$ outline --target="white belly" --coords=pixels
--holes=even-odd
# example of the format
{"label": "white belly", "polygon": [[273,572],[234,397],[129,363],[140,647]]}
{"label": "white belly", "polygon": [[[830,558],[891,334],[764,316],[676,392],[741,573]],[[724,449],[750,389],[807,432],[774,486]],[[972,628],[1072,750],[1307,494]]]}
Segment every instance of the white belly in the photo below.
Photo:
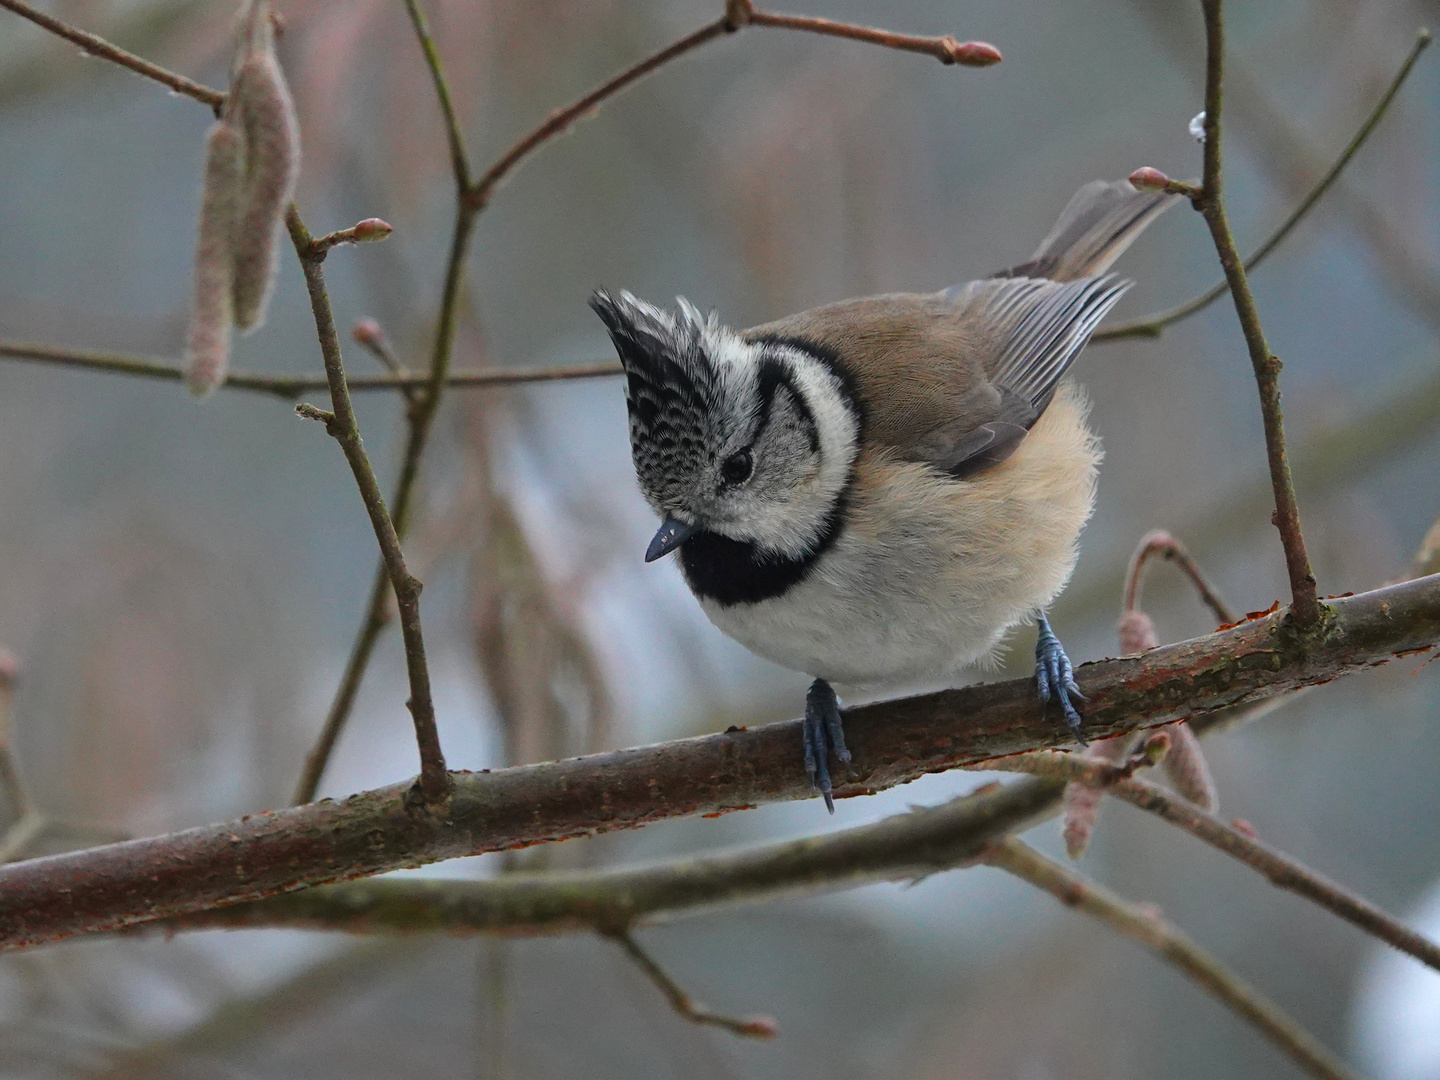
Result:
{"label": "white belly", "polygon": [[844,531],[804,580],[776,599],[726,607],[702,600],[707,615],[721,630],[760,655],[793,670],[854,686],[877,686],[913,680],[943,678],[990,655],[1004,632],[1048,605],[1065,584],[1074,567],[1078,537],[1093,507],[1100,448],[1084,424],[1085,404],[1078,391],[1066,386],[1010,459],[963,482],[941,477],[925,466],[866,452],[857,462],[849,517]]}

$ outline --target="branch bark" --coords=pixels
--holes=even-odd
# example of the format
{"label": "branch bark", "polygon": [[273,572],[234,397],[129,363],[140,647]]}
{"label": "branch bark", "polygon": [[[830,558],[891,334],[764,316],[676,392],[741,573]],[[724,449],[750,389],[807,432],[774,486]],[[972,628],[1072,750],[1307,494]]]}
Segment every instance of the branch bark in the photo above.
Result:
{"label": "branch bark", "polygon": [[[0,867],[0,950],[38,944],[76,934],[111,930],[320,884],[453,858],[630,827],[672,817],[722,813],[770,802],[814,797],[798,761],[799,720],[646,747],[479,774],[458,773],[444,818],[414,807],[405,784],[158,837]],[[1327,602],[1328,617],[1316,633],[1299,636],[1280,611],[1261,616],[1232,629],[1131,657],[1083,665],[1076,677],[1088,700],[1084,731],[1093,740],[1190,716],[1196,721],[1440,644],[1440,575]],[[1064,742],[1069,734],[1041,715],[1030,680],[1023,679],[862,706],[845,713],[847,737],[855,759],[855,775],[835,792],[839,798],[869,793],[930,773]]]}

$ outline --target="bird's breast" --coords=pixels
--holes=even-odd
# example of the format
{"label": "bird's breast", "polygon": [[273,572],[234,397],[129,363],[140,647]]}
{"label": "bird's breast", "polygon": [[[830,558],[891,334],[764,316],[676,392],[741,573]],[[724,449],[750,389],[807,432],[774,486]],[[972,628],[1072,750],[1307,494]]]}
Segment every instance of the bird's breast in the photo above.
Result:
{"label": "bird's breast", "polygon": [[[762,656],[791,669],[845,684],[871,686],[947,676],[990,655],[1004,632],[1051,602],[1073,572],[1079,534],[1093,507],[1100,447],[1085,425],[1085,402],[1077,390],[1066,385],[1011,458],[968,479],[957,481],[926,466],[874,450],[861,453],[846,504],[827,543],[803,566],[757,568],[734,553],[717,558],[701,572],[715,577],[698,587],[694,567],[686,562],[686,577],[716,627]],[[723,585],[720,576],[734,573],[734,579]]]}

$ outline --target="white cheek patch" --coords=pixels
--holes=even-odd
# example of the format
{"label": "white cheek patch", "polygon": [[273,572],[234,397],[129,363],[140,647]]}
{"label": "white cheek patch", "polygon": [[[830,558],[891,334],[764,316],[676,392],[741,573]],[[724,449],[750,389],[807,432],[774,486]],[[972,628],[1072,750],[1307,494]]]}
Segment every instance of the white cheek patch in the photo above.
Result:
{"label": "white cheek patch", "polygon": [[[858,447],[859,424],[839,378],[826,364],[796,348],[757,345],[717,326],[708,329],[706,346],[726,384],[726,400],[759,409],[758,378],[763,350],[785,365],[799,402],[791,408],[807,410],[814,423],[819,453],[813,451],[803,421],[788,425],[788,430],[769,432],[785,444],[794,443],[793,454],[785,447],[776,447],[767,454],[764,436],[757,448],[757,478],[778,486],[738,490],[726,503],[734,518],[714,523],[715,530],[734,539],[751,541],[768,550],[796,559],[807,554],[824,532],[849,480]],[[742,419],[752,425],[758,418],[753,412]],[[777,415],[770,425],[782,421]]]}

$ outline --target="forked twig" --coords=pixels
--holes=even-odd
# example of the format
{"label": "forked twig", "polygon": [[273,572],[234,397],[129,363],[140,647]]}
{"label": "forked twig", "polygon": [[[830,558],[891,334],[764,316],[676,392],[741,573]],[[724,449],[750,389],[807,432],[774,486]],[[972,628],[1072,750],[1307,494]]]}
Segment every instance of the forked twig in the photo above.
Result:
{"label": "forked twig", "polygon": [[1172,795],[1157,786],[1133,775],[1133,770],[1070,754],[1042,752],[1014,756],[985,764],[986,769],[1082,783],[1150,812],[1264,875],[1273,885],[1301,896],[1426,965],[1440,971],[1440,947],[1367,900],[1351,892],[1296,859],[1263,843],[1254,835],[1232,825],[1188,801]]}
{"label": "forked twig", "polygon": [[1322,615],[1315,579],[1305,545],[1286,449],[1278,380],[1281,364],[1266,342],[1255,302],[1227,220],[1222,192],[1221,117],[1224,70],[1224,32],[1222,0],[1202,0],[1206,37],[1206,66],[1203,175],[1197,206],[1209,228],[1233,298],[1259,390],[1267,454],[1275,500],[1274,523],[1280,533],[1291,587],[1291,618],[1298,629],[1309,629],[1320,623]]}
{"label": "forked twig", "polygon": [[[1432,34],[1421,28],[1409,53],[1385,92],[1338,157],[1285,219],[1270,233],[1243,263],[1247,274],[1257,268],[1288,236],[1335,183],[1383,118],[1423,52],[1431,44]],[[1222,278],[1206,291],[1179,305],[1127,321],[1099,328],[1091,337],[1092,342],[1138,337],[1157,337],[1169,326],[1203,310],[1230,290],[1228,278]]]}
{"label": "forked twig", "polygon": [[379,544],[400,617],[411,695],[408,704],[414,723],[421,761],[419,788],[428,803],[442,803],[450,791],[450,781],[438,736],[419,610],[421,583],[408,572],[397,529],[362,443],[346,380],[343,361],[323,274],[324,249],[317,250],[297,213],[291,212],[285,220],[302,265],[330,390],[333,413],[325,417],[312,410],[311,417],[325,419],[327,431],[340,445],[350,465]]}
{"label": "forked twig", "polygon": [[1312,1076],[1326,1080],[1360,1080],[1353,1071],[1272,1002],[1150,908],[1129,903],[1107,889],[1043,855],[1013,836],[988,848],[983,860],[1054,896],[1064,904],[1101,921],[1153,951],[1161,959],[1174,966],[1259,1031]]}

